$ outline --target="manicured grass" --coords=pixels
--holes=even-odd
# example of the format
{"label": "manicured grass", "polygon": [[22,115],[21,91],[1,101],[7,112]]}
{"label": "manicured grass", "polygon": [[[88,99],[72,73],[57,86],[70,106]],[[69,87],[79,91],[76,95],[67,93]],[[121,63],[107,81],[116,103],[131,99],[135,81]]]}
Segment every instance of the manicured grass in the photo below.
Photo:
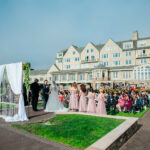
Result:
{"label": "manicured grass", "polygon": [[141,118],[149,109],[150,111],[150,107],[146,108],[148,109],[141,111],[143,112],[137,112],[136,114],[130,113],[128,113],[116,111],[115,112],[111,110],[112,111],[107,112],[107,114],[112,115],[122,116],[129,117],[134,117]]}
{"label": "manicured grass", "polygon": [[83,149],[89,146],[96,141],[121,124],[124,120],[120,119],[106,118],[102,117],[83,115],[70,114],[66,115],[57,115],[53,118],[47,121],[52,125],[44,125],[40,122],[36,123],[28,123],[23,125],[19,125],[15,124],[11,126],[21,129],[22,129],[28,132],[39,136],[48,139],[65,144],[74,147],[78,148]]}

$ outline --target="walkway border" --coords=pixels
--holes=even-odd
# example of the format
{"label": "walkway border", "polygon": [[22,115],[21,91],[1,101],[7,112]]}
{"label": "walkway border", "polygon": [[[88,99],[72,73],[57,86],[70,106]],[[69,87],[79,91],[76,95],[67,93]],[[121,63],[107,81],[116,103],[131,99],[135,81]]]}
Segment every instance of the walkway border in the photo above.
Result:
{"label": "walkway border", "polygon": [[137,131],[138,127],[137,121],[138,123],[138,118],[130,117],[117,116],[105,115],[101,115],[90,113],[72,112],[58,112],[55,114],[77,114],[86,115],[102,117],[111,118],[120,119],[124,119],[125,121],[114,129],[107,134],[105,136],[98,140],[87,148],[85,149],[88,150],[115,150],[120,148],[133,134]]}

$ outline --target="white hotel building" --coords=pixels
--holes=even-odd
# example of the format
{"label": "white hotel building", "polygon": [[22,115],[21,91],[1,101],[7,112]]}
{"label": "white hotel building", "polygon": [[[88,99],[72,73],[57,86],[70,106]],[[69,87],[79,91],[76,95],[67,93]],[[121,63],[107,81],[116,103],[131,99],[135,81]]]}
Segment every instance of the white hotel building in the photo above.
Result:
{"label": "white hotel building", "polygon": [[87,84],[91,84],[94,88],[98,88],[99,86],[106,85],[112,86],[114,82],[114,84],[121,84],[119,85],[131,84],[141,86],[150,87],[150,37],[142,38],[138,38],[138,32],[136,31],[132,33],[132,39],[123,41],[116,42],[110,39],[105,43],[96,45],[90,42],[84,47],[79,47],[71,45],[68,49],[58,52],[56,58],[56,62],[51,66],[49,70],[37,70],[31,71],[30,78],[31,83],[37,77],[41,83],[46,79],[50,82],[53,80],[55,80],[57,84],[63,88],[68,88],[73,82],[77,82],[79,84],[83,83]]}

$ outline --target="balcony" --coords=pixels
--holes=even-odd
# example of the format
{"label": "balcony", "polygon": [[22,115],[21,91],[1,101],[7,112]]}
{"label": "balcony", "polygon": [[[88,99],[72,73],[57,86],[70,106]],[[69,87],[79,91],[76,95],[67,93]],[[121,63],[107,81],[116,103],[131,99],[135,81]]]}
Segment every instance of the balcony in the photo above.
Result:
{"label": "balcony", "polygon": [[150,58],[150,54],[144,54],[140,55],[140,54],[136,56],[137,59],[144,58]]}
{"label": "balcony", "polygon": [[87,60],[81,60],[81,62],[82,64],[87,63],[91,63],[98,62],[100,60],[98,59],[89,59]]}

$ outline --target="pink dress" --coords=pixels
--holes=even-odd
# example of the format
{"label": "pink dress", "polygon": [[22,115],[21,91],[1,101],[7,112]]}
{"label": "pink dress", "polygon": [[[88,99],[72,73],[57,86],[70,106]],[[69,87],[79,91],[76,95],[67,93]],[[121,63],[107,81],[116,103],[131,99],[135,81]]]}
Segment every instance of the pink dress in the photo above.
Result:
{"label": "pink dress", "polygon": [[121,98],[118,100],[118,104],[121,106],[119,107],[124,107],[125,103],[125,99],[124,98]]}
{"label": "pink dress", "polygon": [[81,92],[80,94],[79,107],[79,111],[82,112],[86,112],[87,111],[87,107],[86,100],[85,93]]}
{"label": "pink dress", "polygon": [[95,99],[95,95],[92,95],[92,94],[88,96],[89,101],[88,102],[87,112],[94,113],[96,113],[96,106]]}
{"label": "pink dress", "polygon": [[76,89],[72,89],[70,92],[71,94],[69,104],[69,109],[78,109],[78,97],[77,90]]}
{"label": "pink dress", "polygon": [[106,112],[105,101],[104,103],[105,99],[103,94],[100,94],[98,97],[98,103],[96,111],[96,113],[104,115],[108,114]]}

